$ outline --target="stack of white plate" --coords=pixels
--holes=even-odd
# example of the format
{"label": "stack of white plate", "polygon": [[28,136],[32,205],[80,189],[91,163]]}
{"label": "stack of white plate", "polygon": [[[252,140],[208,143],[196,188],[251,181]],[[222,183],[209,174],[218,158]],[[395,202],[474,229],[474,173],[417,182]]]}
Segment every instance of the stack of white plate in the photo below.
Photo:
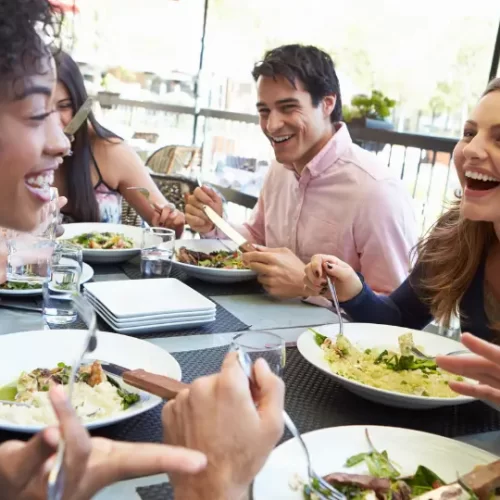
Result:
{"label": "stack of white plate", "polygon": [[161,279],[97,282],[84,285],[84,294],[92,304],[101,317],[118,333],[131,334],[155,332],[199,326],[214,321],[216,314],[216,307],[214,303],[178,280],[169,278]]}

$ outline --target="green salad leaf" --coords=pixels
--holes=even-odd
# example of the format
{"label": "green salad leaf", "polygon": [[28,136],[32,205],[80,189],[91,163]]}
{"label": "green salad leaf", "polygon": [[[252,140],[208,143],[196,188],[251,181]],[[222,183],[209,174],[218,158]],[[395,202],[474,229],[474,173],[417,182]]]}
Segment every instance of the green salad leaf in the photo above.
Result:
{"label": "green salad leaf", "polygon": [[315,336],[315,341],[317,345],[321,347],[324,342],[327,338],[327,336],[321,334],[312,328],[309,328],[309,329]]}

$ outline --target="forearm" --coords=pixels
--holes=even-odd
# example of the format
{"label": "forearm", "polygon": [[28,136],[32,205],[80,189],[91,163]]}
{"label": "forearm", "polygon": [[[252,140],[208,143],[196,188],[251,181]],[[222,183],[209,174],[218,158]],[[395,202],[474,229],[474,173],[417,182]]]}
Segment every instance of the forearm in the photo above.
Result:
{"label": "forearm", "polygon": [[341,306],[353,321],[370,323],[385,324],[416,329],[421,329],[427,325],[432,319],[432,317],[429,306],[421,300],[418,294],[412,285],[409,278],[402,283],[400,287],[389,296],[378,295],[364,282],[363,289],[360,294],[349,301],[341,303]]}
{"label": "forearm", "polygon": [[[249,489],[241,490],[237,490],[229,489],[223,490],[216,488],[205,487],[202,483],[195,486],[191,485],[184,485],[174,489],[174,494],[175,500],[208,500],[206,499],[215,500],[249,500],[250,498]],[[196,483],[196,477],[192,477],[192,483]]]}

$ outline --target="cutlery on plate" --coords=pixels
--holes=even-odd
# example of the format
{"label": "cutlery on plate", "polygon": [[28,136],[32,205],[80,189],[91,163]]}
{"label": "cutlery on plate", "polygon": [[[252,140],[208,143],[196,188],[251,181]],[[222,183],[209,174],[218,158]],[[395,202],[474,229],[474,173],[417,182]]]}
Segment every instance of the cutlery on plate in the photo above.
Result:
{"label": "cutlery on plate", "polygon": [[[145,197],[152,208],[156,211],[161,214],[163,207],[162,207],[156,203],[152,202],[150,199],[150,193],[148,189],[140,187],[128,187],[127,190],[134,190],[138,191]],[[172,203],[168,202],[166,206],[172,210],[176,209],[175,205]]]}
{"label": "cutlery on plate", "polygon": [[105,372],[122,378],[124,382],[134,387],[164,399],[173,399],[184,389],[188,388],[189,384],[184,383],[169,377],[148,372],[142,369],[136,369],[132,370],[116,364],[99,360],[89,360],[89,362],[98,361]]}
{"label": "cutlery on plate", "polygon": [[42,308],[31,306],[6,302],[2,300],[0,300],[0,307],[8,309],[26,311],[42,313]]}
{"label": "cutlery on plate", "polygon": [[[311,489],[320,500],[346,500],[346,496],[336,489],[315,472],[312,467],[311,458],[307,447],[300,433],[287,412],[283,410],[283,417],[285,425],[291,433],[297,440],[302,448],[306,457],[309,481],[309,485]],[[254,384],[254,380],[251,357],[241,349],[237,349],[238,360],[244,372],[249,380],[250,384]],[[318,484],[321,489],[321,491],[313,485]]]}
{"label": "cutlery on plate", "polygon": [[64,132],[72,143],[74,139],[74,135],[87,118],[91,110],[93,103],[92,97],[89,97],[80,108],[75,115],[68,125],[64,128]]}
{"label": "cutlery on plate", "polygon": [[210,206],[204,205],[203,209],[208,218],[212,221],[214,225],[224,233],[229,239],[233,241],[238,245],[238,249],[242,252],[248,252],[257,251],[256,247],[250,243],[227,222],[214,211]]}
{"label": "cutlery on plate", "polygon": [[343,336],[343,319],[337,295],[335,286],[330,278],[327,274],[326,279],[327,277],[327,282],[330,293],[331,293],[334,304],[336,313],[338,317],[339,323],[339,335]]}
{"label": "cutlery on plate", "polygon": [[33,406],[27,403],[24,403],[16,401],[4,400],[0,400],[0,404],[4,404],[13,406],[26,407],[30,407]]}
{"label": "cutlery on plate", "polygon": [[[82,349],[78,354],[74,362],[71,366],[71,371],[68,383],[68,391],[67,396],[70,402],[72,401],[72,396],[76,377],[82,361],[86,354],[94,351],[97,347],[97,320],[95,312],[92,306],[85,298],[78,294],[74,294],[72,298],[76,310],[81,319],[87,324],[88,329]],[[58,500],[62,499],[64,492],[64,469],[63,465],[65,450],[65,443],[64,439],[60,439],[55,460],[49,474],[47,485],[47,496],[48,500]]]}
{"label": "cutlery on plate", "polygon": [[[437,356],[431,356],[427,355],[417,348],[418,347],[413,346],[411,348],[412,353],[416,356],[422,359],[429,360],[435,360]],[[464,354],[473,354],[471,351],[467,350],[458,350],[456,351],[455,351],[444,354],[446,356],[452,356]]]}

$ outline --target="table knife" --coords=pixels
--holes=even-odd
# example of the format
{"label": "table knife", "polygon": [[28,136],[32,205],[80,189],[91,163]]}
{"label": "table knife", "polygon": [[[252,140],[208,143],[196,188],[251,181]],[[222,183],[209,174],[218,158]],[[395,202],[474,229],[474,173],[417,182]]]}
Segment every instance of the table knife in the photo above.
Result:
{"label": "table knife", "polygon": [[[142,369],[136,369],[132,370],[113,363],[97,360],[100,364],[105,372],[121,377],[124,382],[136,388],[155,395],[164,399],[173,399],[184,389],[189,388],[189,384],[184,383],[169,377],[148,372]],[[92,362],[96,360],[86,360],[86,362]]]}
{"label": "table knife", "polygon": [[219,229],[230,239],[238,245],[238,249],[242,252],[250,252],[257,251],[256,247],[250,243],[227,222],[221,217],[210,207],[205,205],[203,209],[209,219],[213,222],[215,226]]}
{"label": "table knife", "polygon": [[91,110],[93,102],[92,98],[89,97],[85,102],[80,108],[75,115],[68,125],[64,129],[64,133],[72,140],[73,136],[87,118]]}

